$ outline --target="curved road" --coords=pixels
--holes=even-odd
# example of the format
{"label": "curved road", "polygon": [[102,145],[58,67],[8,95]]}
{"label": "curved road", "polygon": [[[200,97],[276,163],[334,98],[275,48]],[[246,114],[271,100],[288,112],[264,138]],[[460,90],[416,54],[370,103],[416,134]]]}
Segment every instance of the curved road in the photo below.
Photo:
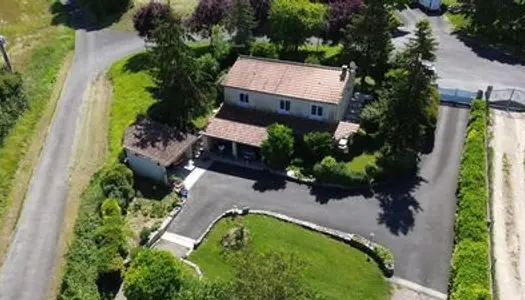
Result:
{"label": "curved road", "polygon": [[93,31],[77,30],[74,61],[69,73],[60,99],[38,164],[35,168],[15,234],[5,261],[0,272],[0,300],[33,300],[44,299],[50,283],[51,276],[54,272],[60,229],[62,225],[68,189],[69,167],[71,160],[77,120],[79,115],[85,89],[91,82],[115,61],[124,56],[143,49],[145,43],[133,34],[110,31],[111,30]]}
{"label": "curved road", "polygon": [[[108,31],[93,31],[77,30],[74,62],[66,81],[40,160],[35,169],[13,240],[0,274],[0,300],[29,300],[42,299],[47,291],[54,269],[60,229],[63,220],[68,184],[68,172],[76,126],[83,95],[87,85],[118,58],[143,48],[143,42],[133,34]],[[440,118],[442,132],[438,149],[446,154],[430,155],[424,162],[423,181],[411,191],[403,192],[405,203],[386,195],[383,201],[369,201],[365,195],[352,197],[353,206],[380,205],[383,215],[363,215],[345,207],[350,201],[332,201],[327,205],[335,214],[329,214],[319,205],[307,209],[320,212],[315,217],[304,211],[296,209],[292,200],[273,198],[281,202],[276,210],[284,212],[296,212],[299,217],[320,222],[327,219],[327,226],[367,235],[371,228],[376,228],[379,219],[387,230],[379,229],[376,234],[377,238],[394,249],[398,257],[397,267],[403,277],[434,289],[445,292],[449,261],[439,257],[450,257],[454,202],[454,189],[463,131],[466,120],[466,111],[444,108],[447,112]],[[456,37],[451,35],[444,18],[434,16],[431,20],[440,44],[437,64],[441,85],[449,88],[484,89],[487,84],[504,87],[525,86],[525,69],[523,64],[496,52],[474,46],[467,46]],[[206,222],[205,218],[194,219],[191,214],[187,214],[187,224],[172,224],[175,231],[195,236],[197,228],[193,229],[188,224],[193,222],[200,223]],[[407,10],[401,14],[408,28],[413,28],[414,21],[423,16],[418,10]],[[285,197],[296,199],[297,195],[307,197],[306,193],[289,182]],[[321,202],[328,200],[325,193],[313,191],[314,199]],[[203,208],[205,212],[212,214],[218,204],[216,200]],[[219,183],[225,193],[230,192],[232,182]],[[341,200],[350,195],[340,195],[335,197]],[[251,183],[238,182],[240,188]],[[275,208],[270,204],[261,208]],[[213,175],[211,171],[202,180]],[[214,189],[212,196],[219,195]]]}

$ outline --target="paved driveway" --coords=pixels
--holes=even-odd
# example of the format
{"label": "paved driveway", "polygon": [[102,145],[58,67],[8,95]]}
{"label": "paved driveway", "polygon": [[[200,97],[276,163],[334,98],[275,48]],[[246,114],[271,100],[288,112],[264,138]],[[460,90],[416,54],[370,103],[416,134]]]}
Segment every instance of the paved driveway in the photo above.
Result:
{"label": "paved driveway", "polygon": [[[492,85],[497,89],[509,87],[513,88],[517,87],[525,89],[525,62],[511,57],[501,52],[473,43],[459,35],[453,34],[451,26],[444,16],[427,16],[418,9],[406,9],[399,13],[401,18],[405,24],[406,31],[411,33],[414,29],[417,21],[422,18],[428,18],[433,28],[435,37],[439,43],[437,54],[436,68],[440,77],[438,81],[441,87],[465,89],[470,91],[485,90],[488,85]],[[394,39],[395,46],[401,46],[410,35],[406,35]]]}
{"label": "paved driveway", "polygon": [[80,114],[84,91],[89,83],[95,79],[116,60],[144,48],[144,41],[132,33],[122,33],[109,30],[88,32],[84,30],[77,30],[75,40],[75,57],[58,104],[39,162],[35,167],[15,233],[4,263],[0,271],[0,300],[26,300],[44,299],[55,267],[60,230],[62,225],[67,197],[69,170],[77,120]]}
{"label": "paved driveway", "polygon": [[435,145],[432,153],[424,157],[421,169],[421,178],[408,184],[397,184],[374,191],[345,191],[322,188],[314,188],[288,181],[260,172],[215,163],[192,188],[189,201],[183,212],[170,224],[169,231],[181,235],[197,239],[208,225],[225,210],[230,209],[234,205],[274,211],[336,229],[368,236],[373,231],[377,241],[391,248],[396,255],[396,276],[412,281],[429,288],[446,293],[451,255],[453,244],[453,230],[458,168],[468,113],[466,109],[441,106]]}

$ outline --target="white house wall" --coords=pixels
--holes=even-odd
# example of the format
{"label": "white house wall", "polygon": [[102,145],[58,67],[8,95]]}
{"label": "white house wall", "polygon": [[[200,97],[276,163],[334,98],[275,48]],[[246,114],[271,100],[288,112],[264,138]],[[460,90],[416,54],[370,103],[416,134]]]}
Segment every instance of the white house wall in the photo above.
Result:
{"label": "white house wall", "polygon": [[338,121],[342,120],[348,107],[351,98],[353,94],[355,78],[356,76],[356,72],[351,70],[350,69],[349,74],[350,77],[347,82],[344,90],[342,99],[339,104],[338,106],[337,117],[337,121]]}
{"label": "white house wall", "polygon": [[[323,116],[317,119],[328,121],[338,121],[339,115],[342,113],[339,113],[336,104],[323,103],[288,97],[285,97],[262,93],[228,87],[224,87],[224,98],[226,103],[241,106],[247,107],[258,110],[276,113],[279,113],[280,100],[290,100],[290,109],[289,114],[300,117],[307,118],[311,118],[311,106],[315,105],[323,107]],[[240,102],[240,93],[249,94],[249,102],[248,104]]]}
{"label": "white house wall", "polygon": [[155,162],[145,157],[138,155],[133,152],[126,150],[126,155],[128,159],[129,165],[135,174],[146,177],[159,182],[167,183],[166,169]]}

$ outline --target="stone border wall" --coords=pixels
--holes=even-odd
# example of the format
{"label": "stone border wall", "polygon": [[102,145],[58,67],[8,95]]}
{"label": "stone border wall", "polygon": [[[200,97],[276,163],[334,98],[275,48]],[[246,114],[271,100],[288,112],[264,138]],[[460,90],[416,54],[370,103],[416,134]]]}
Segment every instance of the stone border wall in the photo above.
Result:
{"label": "stone border wall", "polygon": [[[213,228],[216,223],[225,217],[253,214],[269,216],[285,222],[292,223],[307,229],[310,230],[322,233],[362,251],[375,261],[386,277],[392,277],[394,272],[394,265],[393,256],[390,250],[361,236],[332,229],[317,225],[313,223],[297,219],[281,214],[263,210],[251,210],[246,207],[241,209],[236,208],[225,211],[210,224],[205,231],[199,238],[194,245],[193,249],[190,249],[186,255],[187,258],[194,249],[198,248],[204,240],[206,236]],[[383,258],[376,249],[382,249],[391,253],[392,259],[390,263]],[[202,277],[202,273],[198,267],[192,263],[199,271],[197,273]]]}

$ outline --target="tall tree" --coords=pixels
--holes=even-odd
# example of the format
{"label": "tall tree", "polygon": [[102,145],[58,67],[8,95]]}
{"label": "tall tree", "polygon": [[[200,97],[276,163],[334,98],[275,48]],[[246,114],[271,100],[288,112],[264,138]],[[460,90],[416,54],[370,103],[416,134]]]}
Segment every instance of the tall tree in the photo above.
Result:
{"label": "tall tree", "polygon": [[326,26],[326,30],[325,34],[326,38],[336,42],[340,40],[342,35],[342,30],[350,23],[353,16],[360,11],[362,4],[362,0],[333,0],[329,2],[329,7],[327,17]]}
{"label": "tall tree", "polygon": [[317,3],[312,3],[308,0],[273,0],[271,6],[269,15],[270,35],[270,39],[274,42],[280,45],[286,50],[296,50],[300,45],[304,44],[307,38],[320,33],[326,14],[326,8],[323,4]]}
{"label": "tall tree", "polygon": [[206,37],[210,37],[212,33],[213,26],[222,23],[228,15],[231,8],[231,0],[200,0],[197,6],[194,11],[190,20],[190,30],[193,32],[200,33]]}
{"label": "tall tree", "polygon": [[267,20],[270,8],[270,5],[272,0],[250,0],[251,6],[253,7],[255,15],[256,20],[259,22],[259,25],[265,23]]}
{"label": "tall tree", "polygon": [[256,23],[254,17],[254,12],[249,0],[232,0],[232,9],[228,20],[227,27],[228,31],[233,35],[233,42],[235,46],[239,46],[244,48],[248,48],[253,40],[253,35],[252,30],[256,27]]}
{"label": "tall tree", "polygon": [[152,112],[153,116],[163,121],[182,130],[192,119],[205,113],[210,105],[209,93],[213,90],[212,86],[213,80],[207,72],[203,72],[199,62],[194,56],[193,52],[184,41],[185,33],[183,27],[178,24],[164,23],[153,31],[151,41],[155,46],[151,48],[150,52],[154,66],[153,73],[159,90],[158,95],[161,102],[157,106]]}
{"label": "tall tree", "polygon": [[16,72],[12,73],[6,69],[5,70],[0,67],[0,146],[3,144],[4,140],[11,129],[15,124],[20,115],[22,115],[29,105],[25,92],[24,92],[22,76]]}
{"label": "tall tree", "polygon": [[429,101],[431,94],[430,78],[426,73],[420,57],[411,57],[408,61],[407,68],[401,68],[390,71],[387,75],[384,87],[380,94],[380,100],[385,104],[380,106],[384,110],[381,115],[382,117],[380,128],[380,133],[385,139],[385,145],[382,152],[385,164],[389,169],[396,169],[401,172],[403,170],[409,171],[414,169],[421,150],[425,141],[427,127],[432,125],[431,116],[428,112],[433,102]]}
{"label": "tall tree", "polygon": [[371,76],[377,80],[381,80],[388,67],[388,61],[390,53],[393,49],[391,38],[389,18],[390,20],[389,6],[386,0],[367,0],[362,9],[362,14],[352,18],[352,22],[347,26],[343,42],[345,56],[349,58],[356,58],[360,67],[362,77]]}
{"label": "tall tree", "polygon": [[135,29],[141,37],[147,37],[151,33],[155,26],[157,24],[167,20],[173,17],[171,7],[166,4],[152,1],[146,5],[141,7],[133,16],[133,24]]}
{"label": "tall tree", "polygon": [[432,61],[436,61],[436,52],[438,43],[434,37],[430,23],[426,18],[416,23],[416,29],[415,36],[410,38],[409,42],[407,44],[406,50],[407,54],[411,57],[419,57],[424,60]]}
{"label": "tall tree", "polygon": [[146,249],[139,251],[137,255],[132,259],[131,265],[125,277],[124,288],[124,294],[128,300],[144,300],[167,299],[174,299],[177,295],[181,287],[180,269],[172,254],[166,251]]}

